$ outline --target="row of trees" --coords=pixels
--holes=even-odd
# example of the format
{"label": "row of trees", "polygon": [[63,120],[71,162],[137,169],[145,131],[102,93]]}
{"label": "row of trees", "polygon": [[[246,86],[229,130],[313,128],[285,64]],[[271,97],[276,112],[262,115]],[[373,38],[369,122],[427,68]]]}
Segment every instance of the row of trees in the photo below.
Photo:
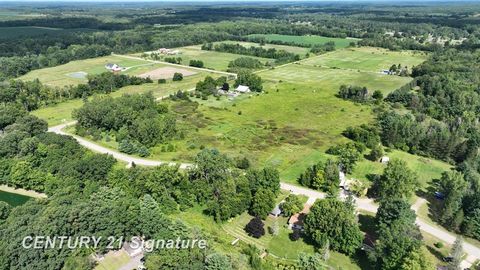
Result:
{"label": "row of trees", "polygon": [[303,185],[311,188],[321,190],[333,196],[337,194],[338,192],[340,182],[339,173],[339,165],[334,160],[328,159],[325,163],[321,162],[310,167],[306,169],[306,171],[299,176],[298,182]]}
{"label": "row of trees", "polygon": [[252,70],[261,68],[265,66],[262,62],[257,59],[249,57],[239,57],[241,58],[236,58],[236,59],[229,62],[228,67],[228,71],[238,73],[240,70],[245,69],[250,69]]}
{"label": "row of trees", "polygon": [[276,62],[291,62],[300,60],[300,55],[296,54],[282,50],[278,50],[274,48],[264,49],[266,48],[256,46],[246,47],[239,44],[235,44],[223,43],[217,44],[207,43],[202,45],[202,50],[212,50],[220,52],[224,52],[237,54],[253,56],[259,57],[276,59]]}
{"label": "row of trees", "polygon": [[383,95],[381,91],[377,90],[372,93],[370,93],[368,89],[365,87],[356,86],[348,85],[341,85],[337,96],[343,99],[351,100],[355,102],[359,102],[361,103],[369,101],[373,99],[376,100],[381,100],[383,99]]}

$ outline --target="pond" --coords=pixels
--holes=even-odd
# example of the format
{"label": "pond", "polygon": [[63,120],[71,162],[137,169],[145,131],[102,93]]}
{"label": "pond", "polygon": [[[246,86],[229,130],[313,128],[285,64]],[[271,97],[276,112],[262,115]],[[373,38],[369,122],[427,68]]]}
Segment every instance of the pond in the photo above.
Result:
{"label": "pond", "polygon": [[12,206],[14,207],[17,206],[21,205],[27,202],[27,201],[32,198],[30,197],[18,194],[2,191],[0,189],[0,201],[2,201],[6,202]]}

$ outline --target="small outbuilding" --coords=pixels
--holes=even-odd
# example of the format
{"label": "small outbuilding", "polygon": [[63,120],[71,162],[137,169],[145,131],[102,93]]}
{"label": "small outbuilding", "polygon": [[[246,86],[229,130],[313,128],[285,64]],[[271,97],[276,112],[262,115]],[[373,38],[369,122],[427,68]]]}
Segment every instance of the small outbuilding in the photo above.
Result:
{"label": "small outbuilding", "polygon": [[390,158],[386,156],[383,156],[380,160],[381,163],[383,164],[387,164],[390,160]]}
{"label": "small outbuilding", "polygon": [[236,92],[243,93],[247,93],[251,92],[250,88],[248,86],[240,85],[235,89]]}
{"label": "small outbuilding", "polygon": [[272,217],[277,217],[281,215],[282,213],[282,211],[280,207],[280,204],[277,204],[274,209],[270,212],[270,215],[274,216]]}

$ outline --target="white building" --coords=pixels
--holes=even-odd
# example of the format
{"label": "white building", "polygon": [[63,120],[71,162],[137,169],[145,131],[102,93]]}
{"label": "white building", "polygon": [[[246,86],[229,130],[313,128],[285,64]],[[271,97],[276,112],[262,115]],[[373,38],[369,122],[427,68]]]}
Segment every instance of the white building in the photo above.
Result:
{"label": "white building", "polygon": [[248,86],[240,85],[234,90],[237,92],[243,93],[247,93],[251,92],[250,88]]}
{"label": "white building", "polygon": [[109,63],[105,65],[105,67],[107,70],[114,71],[121,71],[122,69],[121,67],[116,64]]}
{"label": "white building", "polygon": [[380,161],[382,164],[386,164],[390,161],[389,157],[385,156],[383,156],[380,160]]}

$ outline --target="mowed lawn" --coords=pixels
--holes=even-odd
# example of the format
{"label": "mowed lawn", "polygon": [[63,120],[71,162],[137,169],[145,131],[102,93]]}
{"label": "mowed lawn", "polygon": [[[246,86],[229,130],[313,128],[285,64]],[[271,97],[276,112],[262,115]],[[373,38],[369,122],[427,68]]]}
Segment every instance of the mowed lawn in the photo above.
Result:
{"label": "mowed lawn", "polygon": [[179,50],[180,54],[173,57],[178,57],[182,58],[181,64],[188,66],[191,59],[192,60],[200,60],[204,62],[204,67],[210,69],[222,71],[226,71],[230,62],[238,58],[245,57],[250,57],[258,60],[263,63],[271,62],[275,60],[273,59],[263,58],[250,56],[212,51],[202,50],[200,45],[196,45],[194,46],[190,46],[175,48],[175,50]]}
{"label": "mowed lawn", "polygon": [[342,84],[350,85],[365,86],[371,91],[379,90],[386,94],[409,82],[412,79],[408,77],[392,76],[388,76],[367,72],[363,72],[354,70],[336,69],[312,66],[304,64],[307,60],[259,73],[262,78],[274,82],[283,82],[287,81],[293,83],[297,82],[302,84],[307,83],[309,88],[313,91],[324,89],[323,91],[329,91],[330,96],[335,95]]}
{"label": "mowed lawn", "polygon": [[405,66],[411,71],[413,66],[415,66],[426,60],[427,56],[425,53],[412,51],[391,51],[381,48],[362,47],[358,48],[351,48],[333,51],[317,57],[313,57],[306,60],[302,61],[303,64],[315,66],[323,66],[333,68],[337,68],[355,70],[376,72],[380,72],[383,70],[388,70],[393,64]]}
{"label": "mowed lawn", "polygon": [[[453,167],[445,162],[433,159],[422,157],[397,150],[393,150],[384,154],[391,159],[399,159],[404,160],[407,164],[407,166],[417,174],[417,179],[419,183],[419,189],[423,190],[427,188],[433,179],[439,179],[442,173],[449,170]],[[367,160],[363,160],[358,162],[351,176],[353,178],[362,180],[366,180],[370,174],[382,174],[386,165],[382,164],[379,162],[374,162]]]}
{"label": "mowed lawn", "polygon": [[38,78],[41,82],[51,86],[57,86],[59,87],[78,84],[88,82],[86,77],[77,76],[78,73],[95,74],[99,74],[107,71],[105,67],[106,63],[111,63],[116,64],[122,67],[128,68],[127,70],[120,72],[120,74],[137,75],[165,66],[161,64],[156,64],[144,60],[130,59],[118,56],[109,56],[73,61],[66,64],[54,67],[41,69],[32,71],[19,78],[23,80],[33,80]]}
{"label": "mowed lawn", "polygon": [[248,37],[264,37],[267,41],[272,41],[293,42],[299,44],[310,45],[308,46],[315,45],[321,45],[331,41],[335,42],[336,48],[344,48],[349,46],[351,42],[356,42],[360,39],[350,38],[334,38],[314,35],[300,36],[287,35],[273,34],[253,34]]}
{"label": "mowed lawn", "polygon": [[96,270],[116,270],[130,262],[131,259],[129,255],[123,250],[118,250],[120,251],[111,251],[106,254],[103,260],[98,262],[97,266],[93,269]]}

